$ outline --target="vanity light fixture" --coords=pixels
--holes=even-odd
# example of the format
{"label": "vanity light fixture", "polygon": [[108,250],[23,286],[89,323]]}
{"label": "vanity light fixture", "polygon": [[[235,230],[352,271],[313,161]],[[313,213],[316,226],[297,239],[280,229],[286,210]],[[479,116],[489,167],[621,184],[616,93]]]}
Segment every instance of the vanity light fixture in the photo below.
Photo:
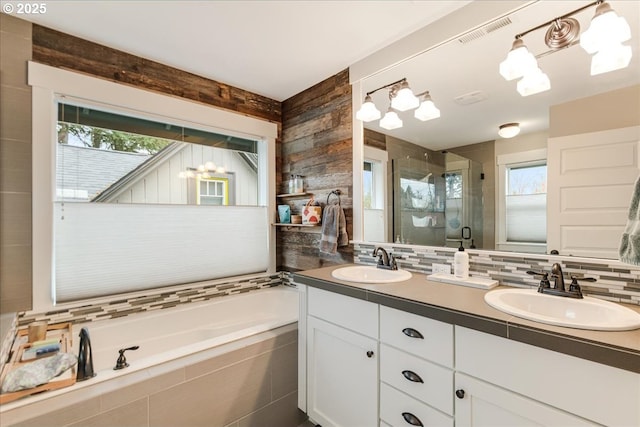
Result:
{"label": "vanity light fixture", "polygon": [[[429,120],[440,116],[440,112],[435,106],[432,101],[428,91],[415,95],[409,86],[407,79],[405,78],[380,87],[367,93],[364,102],[360,108],[356,113],[356,118],[364,122],[369,122],[381,118],[381,113],[376,107],[372,100],[371,95],[376,92],[383,89],[389,89],[390,108],[380,121],[380,126],[385,129],[390,130],[402,127],[403,123],[397,113],[418,108],[414,114],[417,119],[424,121]],[[421,104],[419,96],[425,95]]]}
{"label": "vanity light fixture", "polygon": [[520,133],[520,130],[519,123],[508,123],[499,126],[498,134],[503,138],[512,138],[516,136]]}
{"label": "vanity light fixture", "polygon": [[[621,44],[631,38],[629,25],[625,19],[617,15],[605,0],[597,0],[582,7],[516,35],[512,47],[505,60],[499,64],[499,72],[508,81],[521,78],[517,85],[518,92],[523,96],[527,96],[542,92],[550,89],[550,81],[548,77],[539,67],[536,59],[546,55],[577,44],[580,36],[579,43],[589,54],[593,54],[591,66],[591,76],[623,68],[629,65],[632,54],[632,47]],[[527,49],[522,38],[532,32],[548,26],[543,40],[551,50],[535,56]],[[580,24],[571,16],[593,6],[597,6],[595,15],[592,20],[589,29],[580,35]]]}

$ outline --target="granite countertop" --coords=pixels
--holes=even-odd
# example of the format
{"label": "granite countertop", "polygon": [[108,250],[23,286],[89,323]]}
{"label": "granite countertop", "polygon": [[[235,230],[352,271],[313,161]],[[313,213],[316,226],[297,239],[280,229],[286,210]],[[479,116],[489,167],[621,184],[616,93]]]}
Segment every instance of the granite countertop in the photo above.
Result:
{"label": "granite countertop", "polygon": [[[634,372],[640,373],[640,329],[629,331],[592,331],[548,325],[513,316],[493,308],[484,302],[484,295],[489,291],[480,289],[429,281],[424,274],[412,272],[412,278],[404,282],[377,284],[362,284],[343,281],[332,277],[332,270],[346,266],[339,265],[294,273],[295,282],[365,300],[449,323],[466,327],[510,339]],[[640,313],[640,307],[632,305],[622,304],[636,311]],[[507,288],[505,285],[493,289]]]}

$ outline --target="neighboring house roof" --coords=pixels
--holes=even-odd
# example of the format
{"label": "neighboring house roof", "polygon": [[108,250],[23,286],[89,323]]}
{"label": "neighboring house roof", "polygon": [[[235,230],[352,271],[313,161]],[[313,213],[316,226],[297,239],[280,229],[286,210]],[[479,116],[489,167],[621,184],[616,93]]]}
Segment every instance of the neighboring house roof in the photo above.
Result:
{"label": "neighboring house roof", "polygon": [[129,152],[111,151],[65,144],[59,144],[57,148],[57,165],[56,184],[58,200],[90,200],[151,157],[150,155]]}
{"label": "neighboring house roof", "polygon": [[109,201],[111,197],[117,194],[123,189],[131,183],[135,182],[138,178],[142,176],[152,169],[158,166],[178,152],[187,145],[187,143],[175,141],[166,146],[153,156],[149,156],[145,161],[141,163],[131,170],[125,175],[105,189],[91,200],[93,202],[104,202]]}

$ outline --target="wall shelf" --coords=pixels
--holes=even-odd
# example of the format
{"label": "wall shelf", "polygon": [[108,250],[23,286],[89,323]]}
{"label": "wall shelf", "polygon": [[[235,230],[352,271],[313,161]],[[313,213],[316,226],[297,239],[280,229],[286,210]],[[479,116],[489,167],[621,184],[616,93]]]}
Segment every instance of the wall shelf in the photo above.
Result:
{"label": "wall shelf", "polygon": [[317,227],[320,225],[308,224],[302,224],[284,223],[277,223],[273,224],[276,226],[291,227]]}
{"label": "wall shelf", "polygon": [[307,192],[304,192],[300,193],[291,193],[279,194],[275,196],[278,198],[297,197],[301,197],[310,195],[312,194]]}

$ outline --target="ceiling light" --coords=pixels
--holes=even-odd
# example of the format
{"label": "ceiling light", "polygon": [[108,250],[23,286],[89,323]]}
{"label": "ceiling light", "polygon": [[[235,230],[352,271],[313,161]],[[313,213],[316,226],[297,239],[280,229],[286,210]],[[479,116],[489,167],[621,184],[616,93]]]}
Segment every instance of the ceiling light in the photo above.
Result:
{"label": "ceiling light", "polygon": [[379,122],[380,127],[385,128],[383,129],[391,130],[402,127],[403,123],[396,112],[395,112],[391,106],[383,118]]}
{"label": "ceiling light", "polygon": [[545,35],[545,44],[552,49],[560,49],[568,46],[578,38],[580,31],[580,26],[578,21],[573,18],[557,18],[548,29]]}
{"label": "ceiling light", "polygon": [[503,138],[510,138],[514,137],[520,133],[520,130],[519,123],[509,123],[499,126],[499,129],[498,134]]}
{"label": "ceiling light", "polygon": [[547,75],[538,68],[535,71],[531,72],[523,77],[517,84],[517,90],[521,96],[527,96],[535,94],[546,91],[550,89],[550,81]]}
{"label": "ceiling light", "polygon": [[381,113],[376,107],[372,100],[370,95],[366,95],[365,100],[358,112],[356,114],[356,118],[364,122],[368,122],[379,119],[381,117]]}
{"label": "ceiling light", "polygon": [[589,29],[584,32],[581,36],[580,44],[587,53],[592,54],[606,49],[610,46],[619,44],[631,39],[630,27],[624,17],[619,17],[607,2],[603,2],[597,6],[595,15],[592,19]]}
{"label": "ceiling light", "polygon": [[415,96],[410,88],[406,79],[403,79],[398,89],[392,89],[391,98],[391,105],[395,110],[403,112],[418,107],[420,103],[419,99]]}
{"label": "ceiling light", "polygon": [[536,58],[529,51],[520,38],[516,38],[509,53],[504,61],[500,63],[499,70],[500,74],[508,81],[523,77],[528,72],[538,67]]}
{"label": "ceiling light", "polygon": [[414,117],[422,121],[426,121],[440,117],[440,111],[434,104],[428,91],[424,95],[423,102],[421,103],[419,108],[414,111]]}

